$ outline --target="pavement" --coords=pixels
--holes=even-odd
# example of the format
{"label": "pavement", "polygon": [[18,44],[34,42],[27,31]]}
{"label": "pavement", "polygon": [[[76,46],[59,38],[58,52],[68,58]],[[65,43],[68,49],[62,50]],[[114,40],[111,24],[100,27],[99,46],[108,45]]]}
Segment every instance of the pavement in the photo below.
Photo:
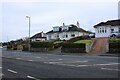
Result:
{"label": "pavement", "polygon": [[43,53],[37,54],[39,53],[33,53],[17,51],[3,51],[2,54],[1,59],[2,57],[2,66],[0,67],[2,70],[1,77],[2,75],[3,79],[5,78],[17,78],[30,79],[39,80],[43,80],[46,78],[118,78],[118,74],[120,71],[118,67],[120,64],[118,61],[118,57],[110,56],[100,56],[96,55],[92,56],[88,55],[81,55],[83,56],[77,55],[59,55]]}

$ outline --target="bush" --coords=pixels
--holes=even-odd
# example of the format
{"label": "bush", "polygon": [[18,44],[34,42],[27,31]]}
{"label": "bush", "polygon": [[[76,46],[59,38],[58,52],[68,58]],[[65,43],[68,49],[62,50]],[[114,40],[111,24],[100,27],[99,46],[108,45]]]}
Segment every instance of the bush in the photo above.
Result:
{"label": "bush", "polygon": [[53,46],[53,42],[31,42],[31,47],[34,48],[52,48]]}
{"label": "bush", "polygon": [[86,45],[83,43],[79,44],[69,43],[63,43],[62,46],[62,48],[85,48]]}
{"label": "bush", "polygon": [[80,40],[89,39],[89,36],[85,35],[83,36],[79,36],[71,39],[66,42],[74,42]]}
{"label": "bush", "polygon": [[120,53],[120,42],[110,42],[109,45],[109,52],[112,53]]}

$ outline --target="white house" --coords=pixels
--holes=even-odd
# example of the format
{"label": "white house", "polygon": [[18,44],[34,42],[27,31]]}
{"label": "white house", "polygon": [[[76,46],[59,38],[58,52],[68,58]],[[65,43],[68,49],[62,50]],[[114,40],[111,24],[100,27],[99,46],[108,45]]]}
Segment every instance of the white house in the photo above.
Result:
{"label": "white house", "polygon": [[74,24],[70,25],[65,25],[63,22],[63,26],[56,26],[52,28],[54,29],[46,33],[47,40],[55,39],[53,40],[57,39],[64,40],[68,40],[75,37],[85,35],[89,35],[89,32],[79,27],[79,22],[77,22],[77,25],[72,25]]}
{"label": "white house", "polygon": [[95,30],[95,37],[106,37],[115,36],[119,34],[120,34],[120,19],[116,20],[110,20],[106,22],[102,22],[94,26]]}
{"label": "white house", "polygon": [[46,40],[46,36],[45,33],[41,32],[39,33],[38,33],[34,35],[31,37],[31,41],[45,41]]}

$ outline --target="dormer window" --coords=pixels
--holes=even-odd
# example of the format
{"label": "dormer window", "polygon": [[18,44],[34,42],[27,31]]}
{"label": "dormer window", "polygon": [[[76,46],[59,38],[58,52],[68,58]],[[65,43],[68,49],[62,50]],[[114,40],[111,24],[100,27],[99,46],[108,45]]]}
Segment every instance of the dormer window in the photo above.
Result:
{"label": "dormer window", "polygon": [[59,26],[55,26],[57,27],[53,27],[53,31],[56,32],[54,31],[59,31]]}

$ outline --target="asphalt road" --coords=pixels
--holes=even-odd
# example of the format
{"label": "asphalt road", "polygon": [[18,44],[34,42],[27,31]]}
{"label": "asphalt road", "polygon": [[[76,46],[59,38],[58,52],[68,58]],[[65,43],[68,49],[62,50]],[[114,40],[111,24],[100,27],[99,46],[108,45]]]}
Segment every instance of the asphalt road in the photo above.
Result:
{"label": "asphalt road", "polygon": [[118,65],[120,65],[120,63],[118,63],[118,57],[101,56],[97,56],[83,55],[82,56],[78,55],[63,55],[47,54],[39,53],[41,54],[35,53],[34,54],[32,53],[16,51],[3,51],[2,58],[2,64],[1,69],[2,67],[2,72],[1,74],[3,78],[27,78],[32,79],[41,80],[44,78],[118,78],[118,72],[120,72],[119,68],[118,70]]}

